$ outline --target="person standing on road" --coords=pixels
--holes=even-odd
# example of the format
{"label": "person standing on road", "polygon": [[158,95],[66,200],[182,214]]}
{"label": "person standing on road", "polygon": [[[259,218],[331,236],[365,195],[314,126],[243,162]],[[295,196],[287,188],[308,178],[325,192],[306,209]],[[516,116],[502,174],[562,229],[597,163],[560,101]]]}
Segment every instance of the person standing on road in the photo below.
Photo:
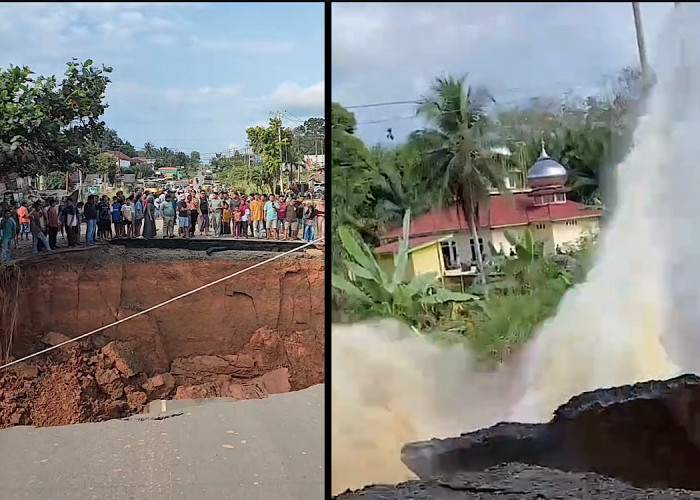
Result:
{"label": "person standing on road", "polygon": [[191,194],[188,194],[186,199],[187,203],[190,213],[190,218],[189,233],[190,237],[194,237],[199,215],[199,203],[197,198]]}
{"label": "person standing on road", "polygon": [[107,196],[104,194],[97,208],[98,212],[98,237],[101,242],[105,242],[109,239],[111,239],[111,219],[109,201]]}
{"label": "person standing on road", "polygon": [[41,202],[36,202],[33,207],[33,211],[30,215],[30,229],[33,239],[33,253],[38,253],[39,251],[38,246],[40,240],[43,244],[46,251],[51,251],[50,245],[46,234],[48,227],[48,223],[46,215],[42,207]]}
{"label": "person standing on road", "polygon": [[227,236],[232,235],[231,226],[232,218],[232,214],[228,202],[224,201],[222,207],[222,225],[221,234]]}
{"label": "person standing on road", "polygon": [[48,233],[49,245],[52,250],[57,250],[57,236],[60,224],[59,216],[57,208],[57,201],[53,198],[49,200],[49,206],[46,211],[48,223]]}
{"label": "person standing on road", "polygon": [[184,238],[190,238],[189,226],[191,218],[190,214],[190,210],[187,202],[183,194],[183,196],[178,203],[178,225],[179,229],[178,233],[179,237]]}
{"label": "person standing on road", "polygon": [[306,200],[304,209],[302,217],[304,221],[304,241],[310,242],[314,240],[315,225],[316,211],[311,200]]}
{"label": "person standing on road", "polygon": [[250,205],[253,228],[253,236],[256,238],[262,238],[263,233],[264,229],[263,223],[264,211],[264,205],[260,199],[259,195],[255,193],[254,198]]}
{"label": "person standing on road", "polygon": [[155,210],[154,199],[152,195],[149,195],[146,201],[145,209],[144,214],[144,223],[143,234],[144,238],[149,239],[153,239],[156,235],[156,229]]}
{"label": "person standing on road", "polygon": [[62,238],[62,239],[66,239],[65,230],[65,224],[63,223],[64,219],[63,215],[63,211],[65,207],[66,203],[66,199],[64,196],[59,203],[58,210],[60,225],[60,231]]}
{"label": "person standing on road", "polygon": [[11,216],[15,223],[15,238],[13,238],[12,242],[15,248],[17,244],[17,239],[19,235],[20,229],[20,225],[18,211],[18,207],[17,202],[13,200],[11,203],[11,207],[10,210]]}
{"label": "person standing on road", "polygon": [[316,234],[316,238],[324,237],[325,233],[325,201],[322,199],[317,202],[316,209],[316,223],[317,229]]}
{"label": "person standing on road", "polygon": [[295,234],[298,232],[297,226],[297,222],[296,207],[295,202],[292,198],[288,198],[286,202],[286,214],[284,222],[284,239],[294,239]]}
{"label": "person standing on road", "polygon": [[250,206],[247,199],[245,197],[241,199],[241,204],[239,209],[241,213],[241,234],[244,238],[248,238],[249,226],[251,222],[251,215]]}
{"label": "person standing on road", "polygon": [[133,234],[134,238],[139,238],[141,235],[141,230],[143,222],[143,204],[141,196],[138,193],[134,195],[133,203],[134,211],[133,230]]}
{"label": "person standing on road", "polygon": [[224,202],[220,198],[218,190],[213,192],[213,197],[211,201],[212,221],[214,232],[214,236],[219,237],[222,233],[223,205]]}
{"label": "person standing on road", "polygon": [[175,238],[174,231],[175,216],[176,214],[175,207],[173,206],[170,194],[167,194],[161,206],[161,210],[163,218],[163,238]]}
{"label": "person standing on road", "polygon": [[200,236],[204,235],[208,237],[208,232],[210,225],[210,211],[209,202],[204,191],[200,192],[199,211],[199,215],[198,220],[199,224]]}
{"label": "person standing on road", "polygon": [[11,210],[5,210],[2,218],[0,221],[0,239],[2,247],[2,262],[6,263],[12,260],[12,251],[15,243],[14,242],[16,237],[17,225],[11,214]]}
{"label": "person standing on road", "polygon": [[133,238],[134,207],[132,203],[131,197],[126,198],[121,208],[122,219],[122,223],[124,231],[124,236],[128,238]]}
{"label": "person standing on road", "polygon": [[287,212],[287,204],[280,195],[278,202],[279,207],[278,214],[277,229],[276,231],[278,235],[278,239],[286,240],[286,232],[285,227]]}
{"label": "person standing on road", "polygon": [[278,213],[280,209],[280,204],[276,200],[275,196],[271,194],[268,201],[265,205],[264,208],[266,216],[267,226],[267,239],[273,238],[275,239],[279,239],[278,222],[279,218]]}
{"label": "person standing on road", "polygon": [[62,213],[69,247],[74,247],[77,245],[78,229],[78,213],[76,208],[74,205],[72,198],[66,198],[66,205]]}
{"label": "person standing on road", "polygon": [[114,227],[115,234],[115,238],[122,238],[124,235],[124,228],[122,222],[122,205],[118,197],[114,195],[113,199],[112,210],[112,220]]}
{"label": "person standing on road", "polygon": [[[98,212],[95,202],[95,196],[90,194],[84,207],[84,215],[87,227],[86,236],[86,242],[87,246],[93,246],[96,242],[96,236]],[[49,240],[51,243],[51,217],[49,217],[50,236]],[[51,208],[55,205],[54,201],[51,202]],[[55,242],[55,236],[53,236]]]}
{"label": "person standing on road", "polygon": [[22,203],[18,210],[18,214],[20,226],[19,238],[20,242],[23,239],[28,241],[30,232],[30,223],[29,212],[26,201]]}
{"label": "person standing on road", "polygon": [[294,233],[294,239],[298,240],[303,237],[305,228],[303,216],[305,207],[304,202],[303,196],[302,198],[298,199],[296,203],[296,207],[297,223],[296,231]]}
{"label": "person standing on road", "polygon": [[[231,212],[232,222],[232,229],[233,237],[237,238],[242,236],[242,218],[241,207],[240,203],[234,208],[230,208],[229,211]],[[233,207],[233,205],[230,206]]]}

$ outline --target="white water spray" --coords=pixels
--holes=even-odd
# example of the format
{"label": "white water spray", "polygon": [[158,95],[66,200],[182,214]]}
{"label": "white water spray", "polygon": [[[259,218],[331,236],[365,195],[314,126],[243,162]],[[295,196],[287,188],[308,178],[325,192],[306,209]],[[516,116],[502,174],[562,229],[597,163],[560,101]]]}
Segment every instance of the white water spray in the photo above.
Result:
{"label": "white water spray", "polygon": [[[396,482],[412,477],[400,461],[399,450],[408,441],[454,435],[505,420],[538,422],[550,420],[553,410],[574,395],[589,390],[672,376],[684,371],[700,371],[700,30],[685,29],[700,26],[700,5],[683,4],[683,20],[676,10],[661,41],[660,59],[654,64],[658,81],[637,128],[631,152],[617,170],[616,212],[598,242],[597,260],[585,283],[571,290],[562,300],[557,315],[545,323],[510,372],[477,373],[467,353],[441,349],[417,339],[399,335],[386,325],[358,325],[332,328],[332,443],[333,491],[358,487],[375,482]],[[684,40],[685,53],[681,56],[681,36]]]}

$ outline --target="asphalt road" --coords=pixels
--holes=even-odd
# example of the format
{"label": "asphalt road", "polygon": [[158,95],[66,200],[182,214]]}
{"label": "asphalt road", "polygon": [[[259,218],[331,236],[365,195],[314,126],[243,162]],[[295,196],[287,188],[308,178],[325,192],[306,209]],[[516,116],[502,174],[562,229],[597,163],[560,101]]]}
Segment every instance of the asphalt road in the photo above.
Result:
{"label": "asphalt road", "polygon": [[0,431],[0,497],[9,499],[56,500],[194,499],[199,500],[246,499],[322,499],[324,494],[324,385],[318,385],[305,390],[252,401],[168,402],[166,412],[98,423],[48,428],[16,427]]}

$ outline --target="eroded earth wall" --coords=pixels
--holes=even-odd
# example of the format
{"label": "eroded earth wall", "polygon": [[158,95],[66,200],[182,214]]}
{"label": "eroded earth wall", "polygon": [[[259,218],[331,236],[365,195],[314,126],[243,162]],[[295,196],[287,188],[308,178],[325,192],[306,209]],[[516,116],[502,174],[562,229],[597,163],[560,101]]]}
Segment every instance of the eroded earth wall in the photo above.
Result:
{"label": "eroded earth wall", "polygon": [[[246,254],[202,257],[203,253],[105,248],[55,256],[51,259],[44,259],[23,265],[20,298],[20,319],[14,345],[15,356],[21,356],[44,347],[39,341],[46,332],[55,331],[74,337],[125,317],[249,266],[270,256]],[[257,329],[267,326],[283,335],[301,331],[322,335],[324,322],[324,264],[322,254],[300,253],[269,263],[225,282],[105,331],[104,335],[112,339],[127,340],[144,363],[149,376],[168,370],[173,360],[186,356],[235,354],[246,344]]]}

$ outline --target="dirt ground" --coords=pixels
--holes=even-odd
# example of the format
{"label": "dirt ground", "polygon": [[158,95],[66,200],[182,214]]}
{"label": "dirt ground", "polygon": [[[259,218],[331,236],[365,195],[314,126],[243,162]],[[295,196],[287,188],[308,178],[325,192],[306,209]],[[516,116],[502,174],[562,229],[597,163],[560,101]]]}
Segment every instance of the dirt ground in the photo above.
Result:
{"label": "dirt ground", "polygon": [[[149,401],[160,399],[200,399],[212,397],[228,397],[238,399],[254,399],[305,388],[324,381],[324,357],[323,340],[307,333],[298,332],[290,335],[282,335],[270,329],[259,329],[236,355],[194,356],[174,359],[170,371],[148,377],[144,364],[125,341],[112,341],[100,335],[59,348],[32,362],[21,363],[0,373],[0,428],[16,425],[53,426],[118,418],[141,412]],[[45,338],[48,345],[66,340],[59,334],[49,334]]]}
{"label": "dirt ground", "polygon": [[[51,426],[121,417],[142,411],[147,402],[157,399],[195,399],[213,397],[253,399],[304,388],[324,382],[324,274],[322,253],[312,251],[291,255],[125,323],[0,372],[0,428],[15,425]],[[14,339],[13,355],[18,358],[105,325],[275,255],[256,252],[222,252],[209,257],[203,252],[103,247],[89,250],[39,256],[20,264],[19,312]]]}

